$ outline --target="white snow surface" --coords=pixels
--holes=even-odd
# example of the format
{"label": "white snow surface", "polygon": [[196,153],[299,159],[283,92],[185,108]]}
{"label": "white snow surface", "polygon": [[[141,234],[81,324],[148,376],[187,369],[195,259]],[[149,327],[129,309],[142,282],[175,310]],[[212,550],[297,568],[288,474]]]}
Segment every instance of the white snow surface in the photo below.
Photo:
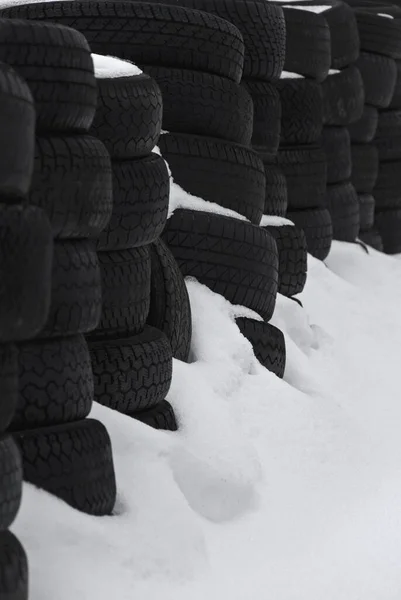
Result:
{"label": "white snow surface", "polygon": [[285,4],[287,5],[281,5],[282,7],[295,9],[308,11],[309,12],[313,12],[319,14],[328,10],[332,8],[332,6],[330,5],[319,5],[321,6],[315,5],[308,5],[304,6],[300,5],[293,5],[289,4],[289,5]]}
{"label": "white snow surface", "polygon": [[92,54],[92,58],[94,66],[95,77],[100,79],[107,78],[115,78],[135,76],[143,73],[134,63],[111,56],[104,55]]}
{"label": "white snow surface", "polygon": [[286,226],[291,225],[289,226],[294,226],[294,223],[290,220],[289,219],[277,216],[265,215],[263,215],[260,224],[260,226]]}
{"label": "white snow surface", "polygon": [[331,69],[328,71],[328,75],[335,75],[340,73],[341,71],[337,69]]}
{"label": "white snow surface", "polygon": [[368,255],[361,246],[336,242],[326,265],[308,256],[308,282],[300,298],[304,307],[279,295],[272,323],[284,330],[287,347],[287,368],[282,381],[258,364],[248,341],[241,335],[234,321],[237,308],[195,281],[187,281],[192,306],[194,331],[190,364],[174,361],[173,383],[168,398],[176,412],[181,430],[176,433],[160,432],[97,404],[90,415],[106,424],[112,441],[119,496],[114,516],[100,518],[83,515],[48,494],[25,483],[21,510],[12,528],[26,547],[30,565],[30,600],[134,600],[197,600],[226,598],[237,600],[399,600],[401,593],[401,443],[400,428],[401,260],[373,252]]}
{"label": "white snow surface", "polygon": [[377,16],[383,17],[385,18],[394,19],[394,17],[395,16],[384,13],[377,13]]}
{"label": "white snow surface", "polygon": [[291,72],[285,71],[283,70],[280,76],[280,79],[287,79],[292,78],[294,79],[305,78],[303,75]]}

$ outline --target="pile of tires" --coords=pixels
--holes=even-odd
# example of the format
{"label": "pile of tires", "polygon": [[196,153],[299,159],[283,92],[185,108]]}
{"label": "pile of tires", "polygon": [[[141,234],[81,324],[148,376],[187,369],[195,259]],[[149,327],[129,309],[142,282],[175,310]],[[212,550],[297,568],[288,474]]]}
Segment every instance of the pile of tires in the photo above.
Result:
{"label": "pile of tires", "polygon": [[[26,83],[8,64],[0,62],[0,130],[4,144],[0,157],[0,263],[2,287],[0,307],[0,382],[1,392],[0,415],[0,598],[26,600],[28,596],[28,567],[26,554],[19,541],[8,529],[13,522],[19,509],[22,495],[23,467],[20,451],[14,437],[7,430],[18,414],[20,377],[18,345],[35,336],[45,324],[49,310],[52,249],[53,243],[50,225],[45,213],[39,208],[27,205],[26,198],[32,175],[34,159],[35,110],[31,93]],[[1,48],[1,61],[8,58]]]}
{"label": "pile of tires", "polygon": [[[369,215],[375,226],[360,234],[361,239],[371,245],[388,253],[396,253],[401,251],[401,8],[376,4],[359,6],[358,1],[354,9],[358,24],[361,43],[360,69],[364,79],[366,103],[370,105],[369,111],[378,110],[376,127],[373,142],[378,159],[378,169],[373,194],[375,201],[369,208]],[[372,168],[369,158],[365,156],[363,165],[365,173]]]}
{"label": "pile of tires", "polygon": [[[28,341],[21,341],[18,346],[18,402],[9,427],[22,452],[24,479],[57,496],[79,510],[96,515],[111,514],[115,503],[116,487],[110,439],[104,426],[99,421],[84,418],[89,414],[93,399],[93,380],[89,353],[84,335],[96,327],[101,313],[101,288],[99,263],[92,238],[100,233],[109,220],[112,206],[110,158],[103,144],[87,134],[95,114],[96,88],[90,49],[84,37],[76,31],[58,25],[10,19],[0,19],[0,60],[10,64],[28,83],[34,100],[36,113],[36,139],[32,139],[33,169],[31,185],[26,184],[27,206],[22,214],[47,215],[51,229],[39,222],[34,223],[24,222],[25,229],[30,229],[25,242],[25,260],[14,269],[9,268],[3,275],[16,274],[28,283],[35,275],[39,280],[26,296],[32,310],[46,309],[46,318],[41,320]],[[51,254],[48,258],[49,272],[32,264],[48,235],[52,237]],[[21,151],[27,156],[29,145]]]}

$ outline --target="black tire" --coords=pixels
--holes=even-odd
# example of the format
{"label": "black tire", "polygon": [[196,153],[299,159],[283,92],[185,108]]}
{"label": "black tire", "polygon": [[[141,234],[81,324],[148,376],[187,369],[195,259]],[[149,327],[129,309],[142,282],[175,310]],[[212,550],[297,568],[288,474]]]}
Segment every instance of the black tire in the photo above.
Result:
{"label": "black tire", "polygon": [[388,254],[396,254],[401,253],[401,209],[376,210],[375,217],[375,226],[382,239],[384,252]]}
{"label": "black tire", "polygon": [[0,169],[0,192],[3,198],[23,197],[27,194],[30,184],[33,167],[35,124],[35,110],[31,93],[27,85],[10,66],[0,63],[0,128],[7,151],[1,152]]}
{"label": "black tire", "polygon": [[35,102],[37,132],[50,132],[61,131],[84,132],[89,129],[95,114],[97,93],[90,48],[84,37],[77,31],[51,23],[34,23],[29,21],[0,19],[0,60],[12,66],[28,83]]}
{"label": "black tire", "polygon": [[320,84],[312,80],[305,79],[283,78],[277,83],[282,108],[281,127],[281,145],[295,145],[310,144],[316,142],[319,138],[321,134],[323,123],[323,108],[322,89]]}
{"label": "black tire", "polygon": [[106,226],[110,218],[113,206],[111,165],[107,150],[99,140],[88,136],[47,136],[36,138],[35,158],[32,182],[28,197],[29,203],[38,206],[44,210],[49,218],[54,236],[60,238],[81,238],[97,236]]}
{"label": "black tire", "polygon": [[47,318],[50,304],[53,245],[51,228],[45,213],[37,207],[16,205],[12,206],[6,206],[0,203],[0,277],[1,281],[0,324],[0,342],[25,340],[34,337],[43,327]]}
{"label": "black tire", "polygon": [[379,162],[378,175],[374,191],[375,200],[377,209],[394,209],[401,208],[401,161]]}
{"label": "black tire", "polygon": [[392,111],[383,111],[379,113],[378,125],[374,142],[377,148],[378,152],[379,161],[392,161],[401,159],[401,110],[394,110]]}
{"label": "black tire", "polygon": [[26,555],[22,546],[16,537],[9,531],[4,531],[0,533],[0,597],[9,600],[28,600],[28,564]]}
{"label": "black tire", "polygon": [[279,260],[279,269],[278,292],[288,297],[301,293],[306,283],[307,269],[307,245],[305,235],[303,230],[291,225],[285,225],[281,226],[263,226],[273,237],[276,241]]}
{"label": "black tire", "polygon": [[151,152],[156,144],[160,134],[162,119],[163,105],[161,92],[156,82],[145,74],[135,76],[110,78],[97,78],[98,101],[95,117],[90,130],[91,135],[98,138],[104,143],[112,158],[121,160],[145,156]]}
{"label": "black tire", "polygon": [[246,147],[216,139],[184,134],[169,134],[161,135],[159,144],[162,155],[168,163],[174,180],[187,191],[194,195],[237,212],[248,218],[253,224],[259,224],[263,212],[265,200],[265,175],[262,161],[256,152]]}
{"label": "black tire", "polygon": [[265,174],[266,178],[265,203],[264,208],[264,214],[285,217],[287,210],[288,203],[286,178],[281,170],[274,165],[264,163]]}
{"label": "black tire", "polygon": [[134,337],[128,337],[116,340],[89,342],[94,379],[95,399],[99,403],[124,414],[128,414],[153,407],[164,399],[170,388],[172,376],[172,351],[168,340],[164,333],[150,326],[146,326],[143,332]]}
{"label": "black tire", "polygon": [[349,133],[346,127],[333,127],[327,126],[323,128],[321,139],[321,145],[326,154],[327,166],[327,184],[335,183],[350,179],[352,169],[351,156],[351,146]]}
{"label": "black tire", "polygon": [[0,345],[0,387],[1,391],[0,406],[0,431],[5,431],[8,427],[12,419],[17,404],[18,396],[18,354],[16,346],[12,344]]}
{"label": "black tire", "polygon": [[22,452],[24,480],[56,496],[81,512],[99,516],[112,514],[116,498],[116,485],[110,438],[103,424],[93,419],[85,419],[72,423],[62,425],[16,432],[13,435]]}
{"label": "black tire", "polygon": [[[285,25],[284,16],[281,8],[269,2],[265,2],[242,0],[232,0],[228,2],[224,0],[168,0],[168,4],[179,4],[216,15],[236,26],[242,35],[245,47],[245,53],[243,74],[245,78],[267,81],[278,79],[283,68],[285,52]],[[153,0],[152,2],[165,4],[166,0]],[[199,68],[199,70],[210,70]]]}
{"label": "black tire", "polygon": [[372,228],[374,223],[375,203],[374,197],[370,194],[359,194],[358,196],[360,217],[360,231],[368,230]]}
{"label": "black tire", "polygon": [[151,266],[148,247],[140,247],[121,251],[105,252],[98,253],[102,285],[102,316],[96,329],[87,335],[89,339],[117,338],[139,333],[144,327],[149,310],[150,300],[150,288]]}
{"label": "black tire", "polygon": [[325,124],[345,126],[350,124],[362,117],[365,99],[363,80],[361,74],[356,66],[352,65],[339,72],[328,76],[322,85],[323,95],[323,111]]}
{"label": "black tire", "polygon": [[365,104],[363,111],[362,117],[348,126],[352,143],[370,143],[373,139],[375,135],[378,123],[378,112],[376,108]]}
{"label": "black tire", "polygon": [[396,83],[394,89],[393,95],[389,107],[391,109],[397,109],[401,108],[401,60],[396,60],[396,66],[397,70]]}
{"label": "black tire", "polygon": [[101,288],[101,277],[98,258],[92,241],[83,240],[78,241],[55,241],[51,285],[51,303],[47,321],[40,333],[40,338],[52,338],[80,333],[87,333],[97,327],[101,316],[102,299]]}
{"label": "black tire", "polygon": [[221,294],[232,303],[246,306],[258,312],[264,319],[269,320],[274,310],[278,280],[278,258],[276,242],[268,232],[247,222],[216,214],[177,209],[167,223],[163,236],[184,275],[194,277],[214,291]]}
{"label": "black tire", "polygon": [[267,82],[248,80],[242,84],[249,92],[252,98],[254,108],[253,113],[253,131],[251,143],[253,148],[261,153],[276,154],[280,141],[281,105],[279,95],[277,91],[276,86]]}
{"label": "black tire", "polygon": [[[393,58],[401,59],[401,22],[397,19],[384,18],[378,14],[367,11],[362,7],[354,10],[358,26],[360,41],[361,50],[384,55]],[[376,11],[381,12],[379,6]]]}
{"label": "black tire", "polygon": [[256,357],[265,368],[274,373],[280,378],[284,376],[286,360],[286,349],[284,335],[279,329],[268,323],[244,317],[239,317],[235,320],[241,332],[251,343]]}
{"label": "black tire", "polygon": [[379,251],[383,252],[383,242],[381,236],[375,228],[373,228],[366,231],[360,231],[359,237],[361,241]]}
{"label": "black tire", "polygon": [[22,494],[22,480],[23,476],[22,469],[22,463],[19,450],[11,436],[7,434],[0,437],[0,531],[7,529],[13,522],[18,512],[20,506]]}
{"label": "black tire", "polygon": [[51,340],[27,342],[19,345],[19,383],[18,404],[10,428],[12,430],[20,430],[61,424],[85,418],[90,412],[93,400],[93,379],[89,351],[85,340],[82,335]]}
{"label": "black tire", "polygon": [[150,410],[138,412],[131,415],[131,416],[145,424],[159,430],[177,431],[178,428],[173,408],[168,402],[164,400]]}
{"label": "black tire", "polygon": [[302,11],[287,5],[283,9],[285,18],[286,32],[286,50],[284,67],[286,71],[301,74],[321,81],[325,79],[330,68],[331,58],[331,53],[330,30],[327,22],[322,14]]}
{"label": "black tire", "polygon": [[362,78],[365,91],[365,103],[378,108],[387,108],[391,101],[395,88],[397,76],[397,68],[395,60],[391,58],[371,53],[361,52],[359,58],[355,64],[359,70]]}
{"label": "black tire", "polygon": [[96,241],[98,250],[123,250],[151,243],[159,236],[164,226],[167,217],[169,197],[169,177],[165,162],[159,155],[153,153],[147,157],[140,159],[112,163],[113,181],[113,211],[109,223]]}
{"label": "black tire", "polygon": [[376,146],[372,144],[351,144],[352,170],[351,182],[358,193],[371,193],[374,187],[377,179],[379,165],[378,158],[378,154]]}
{"label": "black tire", "polygon": [[308,146],[299,146],[280,148],[276,158],[276,163],[282,170],[286,178],[287,184],[288,204],[289,210],[323,206],[325,200],[327,169],[327,163],[325,154],[321,147],[312,145]]}
{"label": "black tire", "polygon": [[173,256],[167,246],[160,239],[150,246],[151,271],[150,308],[147,320],[148,324],[162,331],[168,338],[172,351],[173,357],[186,362],[189,356],[192,332],[191,308],[188,293],[183,276]]}
{"label": "black tire", "polygon": [[333,230],[333,238],[337,240],[349,242],[354,242],[359,234],[360,226],[359,203],[357,194],[352,184],[348,182],[332,185],[327,186],[327,204],[332,218]]}
{"label": "black tire", "polygon": [[239,83],[242,75],[244,56],[244,43],[241,35],[234,25],[216,17],[197,10],[188,10],[181,7],[158,6],[140,2],[106,2],[66,1],[62,5],[58,2],[43,2],[32,5],[15,6],[2,10],[0,14],[4,16],[25,19],[48,20],[72,27],[84,34],[91,46],[92,52],[115,56],[133,61],[138,64],[157,65],[186,68],[208,72],[228,77]]}
{"label": "black tire", "polygon": [[244,87],[233,82],[228,79],[216,75],[183,69],[145,66],[144,70],[159,84],[163,98],[163,129],[170,131],[182,133],[191,133],[224,139],[248,146],[252,138],[253,118],[253,103],[249,93]]}
{"label": "black tire", "polygon": [[308,253],[323,261],[328,255],[330,250],[333,237],[333,229],[331,216],[329,212],[325,207],[320,209],[289,211],[287,214],[288,219],[294,222],[296,226],[304,231],[306,237]]}

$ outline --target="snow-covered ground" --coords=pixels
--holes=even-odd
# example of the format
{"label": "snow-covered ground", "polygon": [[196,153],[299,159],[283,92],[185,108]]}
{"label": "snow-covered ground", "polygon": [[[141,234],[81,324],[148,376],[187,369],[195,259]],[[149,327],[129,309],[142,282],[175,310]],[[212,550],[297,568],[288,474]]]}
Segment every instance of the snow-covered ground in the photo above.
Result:
{"label": "snow-covered ground", "polygon": [[112,438],[119,494],[115,517],[102,518],[87,517],[30,485],[25,485],[22,508],[13,528],[28,552],[30,564],[30,600],[222,600],[400,600],[401,588],[401,261],[372,251],[369,255],[358,245],[335,243],[326,266],[309,256],[309,275],[305,291],[299,296],[305,307],[279,296],[273,322],[285,331],[288,355],[284,382],[262,368],[255,359],[249,343],[242,337],[233,321],[237,309],[193,280],[188,283],[193,308],[194,334],[191,365],[175,361],[173,384],[168,397],[179,417],[180,431],[174,434],[154,431],[144,425],[98,405],[91,414],[105,423]]}

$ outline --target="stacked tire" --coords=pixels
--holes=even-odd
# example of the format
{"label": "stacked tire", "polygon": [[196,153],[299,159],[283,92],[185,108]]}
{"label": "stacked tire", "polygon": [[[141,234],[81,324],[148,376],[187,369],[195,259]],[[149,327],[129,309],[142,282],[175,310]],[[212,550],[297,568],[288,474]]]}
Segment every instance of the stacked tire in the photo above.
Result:
{"label": "stacked tire", "polygon": [[[281,104],[281,126],[280,145],[275,164],[283,170],[286,180],[288,199],[287,217],[297,226],[291,230],[286,227],[298,240],[299,258],[305,242],[302,235],[304,231],[308,253],[323,261],[329,253],[332,239],[332,228],[330,215],[325,206],[326,160],[320,141],[323,122],[322,82],[330,69],[330,38],[328,25],[323,15],[304,9],[304,3],[300,6],[291,2],[291,6],[283,5],[286,27],[286,52],[284,70],[278,84],[278,88]],[[303,258],[302,269],[306,272],[306,262]],[[300,279],[300,290],[304,287]]]}
{"label": "stacked tire", "polygon": [[[152,153],[160,135],[162,112],[162,97],[157,83],[132,64],[122,60],[94,55],[98,97],[98,105],[91,132],[103,141],[110,153],[113,179],[113,212],[109,223],[100,235],[97,245],[102,285],[103,302],[101,319],[96,329],[87,335],[94,374],[95,399],[103,405],[128,415],[156,428],[176,430],[177,426],[173,409],[165,399],[171,383],[172,371],[172,347],[168,337],[150,313],[152,281],[158,274],[151,275],[151,267],[161,243],[158,239],[166,220],[169,197],[169,178],[165,162],[158,153]],[[157,295],[158,290],[152,289],[152,296]]]}
{"label": "stacked tire", "polygon": [[19,385],[18,344],[36,335],[46,322],[50,301],[50,286],[52,247],[53,242],[50,225],[45,213],[39,208],[26,205],[26,198],[32,175],[34,156],[35,111],[31,93],[27,85],[9,65],[0,62],[0,129],[5,145],[0,155],[0,189],[2,197],[0,207],[0,262],[2,285],[0,313],[0,380],[1,392],[0,415],[0,598],[24,600],[28,597],[28,567],[26,554],[18,539],[8,530],[19,510],[22,494],[23,468],[20,451],[12,435],[6,431],[13,419],[18,403]]}
{"label": "stacked tire", "polygon": [[373,141],[378,153],[378,171],[373,194],[376,203],[369,210],[374,211],[374,227],[361,234],[361,239],[371,245],[388,253],[401,252],[401,181],[400,177],[401,157],[401,9],[397,7],[377,6],[366,5],[354,8],[361,40],[361,71],[364,78],[366,94],[366,102],[378,109],[377,127]]}
{"label": "stacked tire", "polygon": [[[54,240],[53,251],[49,259],[50,274],[32,291],[29,301],[32,307],[42,306],[45,301],[44,288],[50,284],[50,303],[46,297],[47,315],[28,342],[20,341],[18,348],[18,367],[19,383],[17,407],[9,427],[22,452],[24,476],[26,480],[57,496],[79,510],[96,515],[110,514],[114,507],[116,487],[110,439],[104,426],[95,420],[84,418],[90,413],[93,397],[93,380],[88,348],[83,336],[97,325],[101,311],[101,292],[99,263],[92,237],[97,236],[109,220],[112,205],[110,160],[107,151],[101,142],[87,135],[95,113],[96,91],[92,60],[87,42],[78,32],[54,24],[0,19],[0,59],[11,64],[30,86],[36,109],[36,135],[32,181],[27,196],[27,211],[47,215]],[[36,245],[41,248],[40,232],[25,250],[34,258]],[[12,272],[24,275],[29,282],[30,259],[25,263]]]}

